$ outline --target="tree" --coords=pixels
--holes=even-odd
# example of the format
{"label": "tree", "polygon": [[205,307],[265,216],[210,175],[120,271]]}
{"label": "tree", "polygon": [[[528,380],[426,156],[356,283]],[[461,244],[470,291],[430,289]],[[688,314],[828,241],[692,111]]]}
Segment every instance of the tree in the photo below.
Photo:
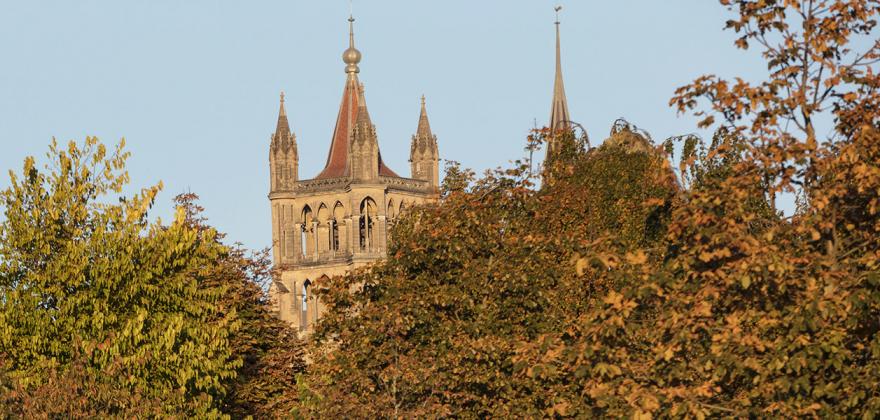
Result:
{"label": "tree", "polygon": [[[755,85],[708,76],[678,90],[671,105],[704,117],[700,126],[716,128],[710,146],[687,135],[680,169],[682,190],[669,182],[669,165],[655,157],[629,124],[617,124],[611,140],[594,150],[567,133],[555,134],[554,156],[548,157],[543,185],[537,191],[525,166],[493,172],[467,186],[445,194],[441,205],[414,210],[398,225],[389,261],[330,283],[324,297],[329,313],[315,334],[315,364],[306,379],[309,414],[381,416],[660,417],[872,417],[880,408],[880,208],[880,131],[877,118],[878,82],[872,66],[878,58],[878,41],[872,37],[880,4],[875,1],[721,0],[736,14],[727,26],[743,34],[737,46],[760,45],[770,68],[768,79]],[[780,192],[799,192],[806,200],[798,213],[785,217],[774,208]],[[824,115],[834,125],[829,137],[821,136],[816,124]],[[854,39],[861,36],[871,43],[860,51]]]}
{"label": "tree", "polygon": [[[735,84],[709,76],[679,90],[672,103],[682,110],[697,109],[699,100],[707,101],[710,110],[699,110],[704,126],[713,126],[716,116],[723,118],[707,153],[687,152],[682,172],[694,180],[671,216],[662,261],[595,251],[574,263],[590,281],[610,284],[610,290],[563,333],[552,334],[520,355],[526,377],[538,377],[566,414],[757,417],[834,416],[871,418],[878,409],[878,292],[876,192],[878,185],[876,79],[869,64],[876,59],[877,42],[861,52],[852,52],[851,36],[871,34],[879,6],[873,1],[721,1],[739,14],[727,25],[745,34],[737,45],[747,47],[752,40],[762,45],[771,71],[769,80],[756,86],[738,80]],[[809,199],[804,210],[786,220],[766,210],[779,192],[798,189]],[[831,110],[835,129],[831,138],[821,139],[815,125],[823,110]],[[589,259],[613,262],[593,268]]]}
{"label": "tree", "polygon": [[[232,356],[242,362],[235,375],[223,381],[226,392],[221,405],[222,411],[237,419],[252,416],[256,418],[284,417],[295,408],[288,396],[297,389],[297,377],[305,371],[304,350],[295,330],[288,324],[273,315],[262,287],[274,279],[268,250],[250,254],[237,245],[230,247],[209,270],[205,282],[206,287],[222,288],[223,292],[217,303],[219,313],[235,313],[240,327],[231,333],[229,340]],[[212,230],[203,214],[204,209],[198,203],[198,196],[192,192],[176,196],[175,202],[184,212],[187,225],[201,232]],[[216,234],[217,243],[221,244],[225,234]]]}
{"label": "tree", "polygon": [[613,125],[609,137],[597,148],[586,150],[585,145],[573,142],[572,133],[565,133],[554,141],[561,144],[546,164],[545,177],[554,180],[544,185],[543,199],[553,202],[556,220],[548,223],[562,224],[586,231],[586,238],[593,240],[611,237],[627,249],[650,247],[662,239],[672,206],[678,195],[679,186],[665,153],[655,148],[648,133],[623,119],[619,119]]}
{"label": "tree", "polygon": [[[880,81],[872,66],[880,60],[880,42],[873,36],[880,5],[876,0],[773,0],[765,1],[743,0],[720,0],[737,15],[725,25],[741,35],[735,45],[745,50],[757,44],[768,65],[768,79],[754,84],[741,80],[729,81],[713,75],[700,77],[691,84],[678,89],[669,103],[683,113],[692,110],[701,118],[700,127],[716,127],[723,136],[741,138],[754,148],[751,159],[760,163],[766,195],[773,206],[778,193],[803,185],[807,192],[817,176],[814,165],[823,144],[850,137],[865,124],[877,125],[876,116],[880,102]],[[817,132],[817,124],[830,111],[835,123],[831,138],[823,139]],[[709,109],[698,108],[704,102]]]}
{"label": "tree", "polygon": [[95,138],[88,138],[82,147],[71,141],[65,150],[52,141],[45,170],[38,169],[33,157],[26,160],[20,177],[11,172],[11,186],[0,194],[5,212],[0,234],[0,350],[6,357],[8,376],[16,382],[19,415],[65,413],[71,407],[73,413],[129,416],[147,413],[219,416],[218,404],[224,393],[223,382],[235,375],[236,362],[229,344],[230,334],[238,328],[235,311],[222,312],[216,307],[224,289],[207,283],[211,268],[224,252],[212,230],[199,231],[187,225],[182,211],[169,226],[148,222],[147,212],[161,186],[151,187],[132,197],[120,197],[114,205],[110,193],[119,194],[129,178],[123,168],[128,154],[120,146],[110,154]]}
{"label": "tree", "polygon": [[[586,307],[603,285],[584,283],[568,265],[577,252],[604,240],[609,232],[626,231],[630,236],[614,244],[614,249],[658,243],[666,209],[677,188],[662,153],[638,135],[639,148],[625,141],[589,152],[569,133],[555,149],[562,157],[548,171],[559,171],[551,185],[536,191],[527,164],[491,173],[473,183],[465,170],[448,182],[441,205],[414,208],[395,226],[388,261],[351,275],[332,279],[321,297],[329,309],[313,336],[313,364],[307,372],[304,414],[329,417],[346,415],[403,417],[436,416],[499,416],[540,415],[555,405],[551,398],[544,400],[540,383],[517,375],[522,368],[515,361],[524,346],[551,332],[565,330],[567,322]],[[621,225],[614,215],[626,220]],[[596,217],[611,212],[607,218]]]}

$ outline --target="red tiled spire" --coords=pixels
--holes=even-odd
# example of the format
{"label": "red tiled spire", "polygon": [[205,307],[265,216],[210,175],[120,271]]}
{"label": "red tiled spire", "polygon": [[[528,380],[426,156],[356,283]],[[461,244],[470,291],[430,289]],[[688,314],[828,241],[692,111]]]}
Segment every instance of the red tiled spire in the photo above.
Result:
{"label": "red tiled spire", "polygon": [[359,105],[358,83],[356,74],[350,73],[345,86],[333,135],[330,149],[325,167],[315,179],[344,177],[349,175],[348,161],[349,153],[349,143],[357,117]]}
{"label": "red tiled spire", "polygon": [[[331,143],[330,149],[325,167],[315,179],[320,179],[345,177],[350,175],[349,160],[349,147],[353,131],[358,119],[358,115],[361,108],[366,114],[366,105],[358,78],[359,69],[358,65],[361,59],[361,54],[354,46],[353,24],[354,19],[350,17],[350,46],[343,54],[343,60],[346,64],[347,78]],[[396,173],[384,165],[379,152],[379,175],[384,176],[399,177]]]}

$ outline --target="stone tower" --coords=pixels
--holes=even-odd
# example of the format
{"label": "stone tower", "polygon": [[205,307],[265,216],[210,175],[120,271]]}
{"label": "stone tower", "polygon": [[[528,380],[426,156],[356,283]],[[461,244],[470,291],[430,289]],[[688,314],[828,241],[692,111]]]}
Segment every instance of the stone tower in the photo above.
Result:
{"label": "stone tower", "polygon": [[411,146],[412,178],[405,178],[398,175],[383,162],[376,131],[367,108],[364,86],[359,81],[361,54],[354,46],[354,18],[349,18],[349,48],[343,53],[346,81],[325,167],[315,178],[302,180],[298,176],[298,156],[295,136],[290,129],[282,95],[277,127],[270,144],[270,199],[272,216],[273,260],[280,273],[270,287],[269,293],[279,317],[297,326],[306,334],[321,317],[323,306],[313,293],[313,286],[328,278],[386,257],[389,229],[403,211],[410,206],[437,201],[439,194],[439,159],[436,135],[431,132],[423,98],[420,118]]}

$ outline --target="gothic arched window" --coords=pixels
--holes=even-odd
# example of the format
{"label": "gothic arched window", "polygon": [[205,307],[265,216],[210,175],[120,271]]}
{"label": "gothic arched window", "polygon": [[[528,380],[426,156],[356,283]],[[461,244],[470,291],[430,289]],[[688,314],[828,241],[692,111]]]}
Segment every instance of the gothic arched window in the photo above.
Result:
{"label": "gothic arched window", "polygon": [[302,288],[301,303],[301,329],[305,330],[308,326],[308,308],[310,297],[309,293],[310,293],[311,282],[307,279],[303,284]]}
{"label": "gothic arched window", "polygon": [[339,251],[339,228],[338,223],[335,218],[329,221],[330,225],[330,249],[333,251]]}
{"label": "gothic arched window", "polygon": [[371,198],[367,197],[361,202],[361,213],[359,226],[360,246],[362,250],[369,250],[374,247],[373,230],[377,213],[376,203]]}
{"label": "gothic arched window", "polygon": [[307,204],[303,209],[301,219],[302,229],[300,233],[300,239],[302,254],[305,257],[315,252],[315,246],[312,233],[313,231],[313,223],[314,219],[312,211],[310,207]]}

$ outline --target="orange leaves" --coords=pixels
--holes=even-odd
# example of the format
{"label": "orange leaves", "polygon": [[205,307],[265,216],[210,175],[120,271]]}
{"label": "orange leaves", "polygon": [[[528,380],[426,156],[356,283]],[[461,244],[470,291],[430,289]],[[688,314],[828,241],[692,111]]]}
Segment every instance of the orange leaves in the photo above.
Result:
{"label": "orange leaves", "polygon": [[612,291],[603,299],[603,302],[611,307],[616,313],[609,318],[609,321],[616,325],[623,325],[624,319],[625,318],[629,317],[632,312],[638,305],[635,301],[626,299],[619,293]]}
{"label": "orange leaves", "polygon": [[[653,154],[648,135],[627,123],[615,124],[612,138],[590,151],[568,138],[553,176],[537,192],[515,178],[523,173],[502,171],[463,184],[438,207],[423,211],[418,228],[402,219],[395,233],[395,259],[353,276],[369,286],[345,304],[331,307],[326,337],[333,337],[333,358],[322,359],[313,378],[333,405],[321,414],[383,416],[392,405],[401,407],[401,416],[418,417],[429,406],[450,417],[634,417],[735,417],[858,416],[880,409],[880,400],[871,397],[880,377],[876,322],[880,259],[880,139],[873,129],[880,100],[871,103],[873,93],[856,86],[859,76],[834,54],[842,53],[822,31],[854,31],[853,16],[839,16],[866,4],[849,0],[853,8],[826,9],[832,16],[811,17],[807,26],[816,35],[808,43],[802,38],[801,2],[728,0],[737,16],[728,23],[749,45],[761,47],[768,64],[768,80],[752,82],[706,75],[679,89],[669,103],[680,112],[692,112],[717,130],[711,141],[682,135],[681,189],[666,182],[673,166]],[[839,107],[841,140],[831,145],[817,136],[809,120],[828,108]],[[782,215],[775,206],[777,194],[804,192],[797,213]]]}
{"label": "orange leaves", "polygon": [[565,417],[569,415],[569,410],[571,405],[568,401],[563,401],[557,403],[551,408],[545,412],[550,416],[560,416]]}
{"label": "orange leaves", "polygon": [[648,262],[648,257],[646,253],[642,250],[637,250],[637,251],[625,254],[625,259],[629,264],[634,265],[642,265]]}
{"label": "orange leaves", "polygon": [[702,261],[708,263],[713,261],[731,257],[732,254],[729,248],[725,247],[711,251],[705,251],[700,253],[698,258]]}
{"label": "orange leaves", "polygon": [[578,276],[583,276],[585,273],[586,269],[588,266],[588,260],[585,258],[578,258],[576,261],[575,265],[576,269],[576,272]]}
{"label": "orange leaves", "polygon": [[716,120],[715,121],[715,116],[709,115],[704,118],[698,122],[697,126],[699,127],[697,128],[705,129],[709,128],[715,124]]}
{"label": "orange leaves", "polygon": [[705,301],[701,301],[695,306],[694,310],[694,314],[698,316],[707,317],[712,317],[712,303]]}

